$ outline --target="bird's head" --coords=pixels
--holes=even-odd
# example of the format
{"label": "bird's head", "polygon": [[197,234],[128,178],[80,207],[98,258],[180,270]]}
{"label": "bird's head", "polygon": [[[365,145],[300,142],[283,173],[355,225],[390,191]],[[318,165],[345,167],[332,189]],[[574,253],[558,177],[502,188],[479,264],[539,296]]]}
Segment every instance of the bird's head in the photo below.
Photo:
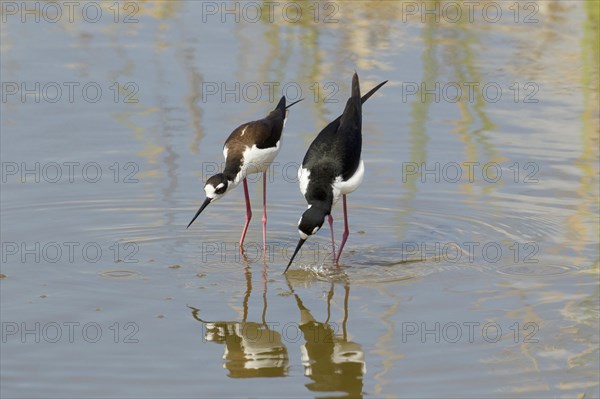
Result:
{"label": "bird's head", "polygon": [[309,205],[309,207],[303,214],[300,219],[298,223],[298,229],[301,239],[305,240],[311,235],[315,234],[322,226],[328,213],[325,209],[317,206]]}
{"label": "bird's head", "polygon": [[211,177],[206,181],[204,189],[206,194],[207,199],[211,199],[211,202],[219,199],[228,191],[229,182],[222,172]]}
{"label": "bird's head", "polygon": [[221,198],[228,190],[230,186],[231,182],[221,173],[219,173],[210,177],[206,182],[204,189],[206,194],[206,198],[194,217],[187,227],[189,228],[191,225],[206,207],[212,202]]}
{"label": "bird's head", "polygon": [[318,206],[309,205],[309,207],[303,214],[298,223],[298,230],[301,237],[287,267],[284,272],[285,273],[291,265],[296,255],[308,237],[315,234],[322,226],[329,212],[323,208]]}

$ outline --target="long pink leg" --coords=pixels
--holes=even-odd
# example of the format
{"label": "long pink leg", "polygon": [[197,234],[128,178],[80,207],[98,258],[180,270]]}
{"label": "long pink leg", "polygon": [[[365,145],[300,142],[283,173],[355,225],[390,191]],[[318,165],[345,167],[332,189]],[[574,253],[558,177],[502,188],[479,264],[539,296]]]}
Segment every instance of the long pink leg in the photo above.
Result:
{"label": "long pink leg", "polygon": [[244,177],[243,183],[245,196],[246,206],[246,220],[244,228],[239,243],[240,247],[243,247],[243,243],[247,232],[250,221],[252,217],[252,213],[250,201],[249,197],[247,181]]}
{"label": "long pink leg", "polygon": [[331,233],[332,247],[333,255],[333,259],[336,260],[335,243],[334,237],[333,222],[333,217],[329,213],[328,220],[330,227]]}
{"label": "long pink leg", "polygon": [[267,174],[266,170],[263,174],[263,216],[262,220],[263,228],[263,247],[265,251],[266,249],[266,228],[267,220],[266,199],[266,192],[267,178]]}
{"label": "long pink leg", "polygon": [[344,222],[345,226],[341,244],[336,262],[337,263],[338,263],[342,253],[345,244],[349,234],[349,230],[347,212],[346,196],[344,193],[343,198],[343,202]]}

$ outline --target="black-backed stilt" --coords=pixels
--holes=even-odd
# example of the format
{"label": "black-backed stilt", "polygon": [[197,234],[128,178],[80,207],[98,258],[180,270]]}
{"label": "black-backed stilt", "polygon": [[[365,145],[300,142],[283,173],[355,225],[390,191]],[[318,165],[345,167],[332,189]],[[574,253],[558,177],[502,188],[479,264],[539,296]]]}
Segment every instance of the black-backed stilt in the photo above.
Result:
{"label": "black-backed stilt", "polygon": [[298,252],[309,236],[315,234],[322,226],[327,215],[332,233],[332,242],[334,245],[332,208],[342,196],[343,201],[344,223],[345,227],[337,258],[335,258],[335,247],[333,248],[335,261],[338,262],[349,234],[347,212],[346,195],[356,190],[361,183],[364,176],[364,164],[361,158],[362,140],[362,104],[383,85],[388,81],[379,84],[361,98],[358,75],[354,73],[352,81],[352,93],[346,104],[343,114],[325,127],[311,144],[305,156],[299,172],[300,189],[308,204],[308,208],[303,214],[298,224],[300,239],[289,263],[284,272],[288,270]]}
{"label": "black-backed stilt", "polygon": [[234,188],[241,182],[243,182],[246,205],[246,222],[239,243],[242,248],[252,215],[248,191],[247,175],[257,173],[263,173],[263,242],[266,247],[266,224],[267,220],[266,205],[266,194],[267,170],[279,152],[282,132],[287,118],[287,109],[301,100],[286,106],[286,100],[284,95],[279,102],[275,109],[262,119],[242,124],[233,131],[224,143],[223,152],[225,160],[225,167],[222,173],[211,176],[206,182],[204,188],[206,195],[205,200],[187,227],[189,227],[209,204],[219,199]]}

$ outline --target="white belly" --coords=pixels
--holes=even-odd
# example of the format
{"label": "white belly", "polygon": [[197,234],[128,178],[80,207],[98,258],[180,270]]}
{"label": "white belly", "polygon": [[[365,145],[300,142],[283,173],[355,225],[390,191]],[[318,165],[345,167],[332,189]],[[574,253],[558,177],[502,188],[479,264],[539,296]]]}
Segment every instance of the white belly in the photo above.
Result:
{"label": "white belly", "polygon": [[343,181],[341,176],[337,177],[333,184],[332,184],[334,200],[333,201],[334,205],[339,200],[342,195],[348,194],[354,191],[359,187],[363,180],[364,176],[364,162],[361,160],[357,169],[353,175],[346,181]]}
{"label": "white belly", "polygon": [[307,188],[309,183],[310,171],[307,169],[300,167],[298,171],[298,177],[300,188],[300,190],[303,196],[305,196],[307,191]]}
{"label": "white belly", "polygon": [[271,164],[278,154],[280,150],[280,141],[278,141],[275,147],[260,149],[254,144],[251,148],[247,147],[243,154],[243,161],[241,169],[236,178],[236,182],[240,182],[242,179],[251,174],[266,172]]}

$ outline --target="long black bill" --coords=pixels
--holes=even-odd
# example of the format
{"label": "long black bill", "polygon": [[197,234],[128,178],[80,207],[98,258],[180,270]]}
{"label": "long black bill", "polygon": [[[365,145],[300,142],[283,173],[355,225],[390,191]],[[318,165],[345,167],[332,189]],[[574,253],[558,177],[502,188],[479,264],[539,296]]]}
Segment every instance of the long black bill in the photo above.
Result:
{"label": "long black bill", "polygon": [[211,203],[212,199],[208,198],[206,198],[204,202],[197,212],[194,217],[191,221],[186,228],[186,229],[190,227],[191,225],[205,208],[207,205]]}
{"label": "long black bill", "polygon": [[291,104],[286,106],[285,109],[287,109],[301,101],[305,100],[303,98],[301,99],[296,101]]}
{"label": "long black bill", "polygon": [[292,257],[291,257],[290,261],[285,270],[284,273],[285,274],[291,265],[296,255],[302,246],[306,239],[300,239],[296,248],[294,252]]}

